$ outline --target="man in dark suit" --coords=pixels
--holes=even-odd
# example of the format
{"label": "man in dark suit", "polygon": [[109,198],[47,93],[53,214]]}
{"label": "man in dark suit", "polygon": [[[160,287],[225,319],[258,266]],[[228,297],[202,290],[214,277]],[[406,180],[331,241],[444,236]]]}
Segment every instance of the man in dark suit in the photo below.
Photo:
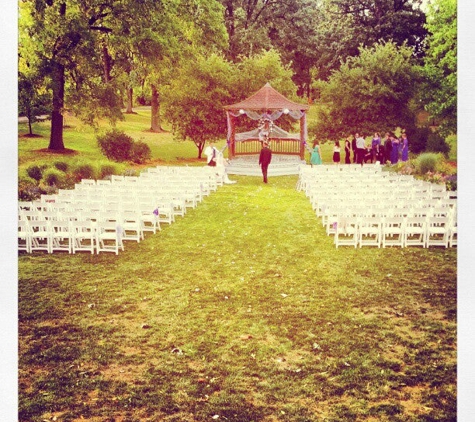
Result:
{"label": "man in dark suit", "polygon": [[263,143],[263,147],[261,150],[259,158],[259,166],[260,164],[262,170],[263,178],[264,183],[268,183],[267,180],[267,170],[272,158],[272,152],[269,147],[268,142],[264,141]]}

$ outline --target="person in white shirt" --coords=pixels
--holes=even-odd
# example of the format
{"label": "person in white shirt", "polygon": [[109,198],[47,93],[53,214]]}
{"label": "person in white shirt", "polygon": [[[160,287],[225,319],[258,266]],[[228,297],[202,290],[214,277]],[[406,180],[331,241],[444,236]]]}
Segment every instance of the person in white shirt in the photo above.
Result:
{"label": "person in white shirt", "polygon": [[357,163],[363,165],[366,151],[366,147],[364,138],[357,133],[355,135],[356,140],[357,156]]}

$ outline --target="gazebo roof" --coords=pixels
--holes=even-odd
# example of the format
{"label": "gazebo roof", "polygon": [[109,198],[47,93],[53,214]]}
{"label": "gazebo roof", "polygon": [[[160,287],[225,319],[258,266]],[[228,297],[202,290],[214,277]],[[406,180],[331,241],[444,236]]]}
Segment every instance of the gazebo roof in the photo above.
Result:
{"label": "gazebo roof", "polygon": [[243,101],[224,107],[227,110],[237,110],[241,109],[256,110],[279,110],[283,109],[294,110],[306,110],[310,107],[304,104],[300,104],[289,100],[277,91],[267,82],[261,89]]}

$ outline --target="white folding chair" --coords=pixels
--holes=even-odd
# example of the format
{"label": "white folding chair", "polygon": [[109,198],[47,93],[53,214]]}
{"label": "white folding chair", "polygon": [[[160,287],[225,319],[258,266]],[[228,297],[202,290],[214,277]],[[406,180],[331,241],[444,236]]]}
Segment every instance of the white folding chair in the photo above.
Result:
{"label": "white folding chair", "polygon": [[96,223],[97,225],[96,237],[97,253],[104,252],[114,252],[117,256],[120,248],[123,252],[124,248],[122,239],[123,235],[123,231],[121,227],[117,222],[113,221],[100,221]]}
{"label": "white folding chair", "polygon": [[139,242],[144,239],[143,231],[143,227],[142,221],[138,212],[129,211],[125,211],[121,213],[122,218],[122,222],[121,227],[123,231],[123,240],[133,240]]}
{"label": "white folding chair", "polygon": [[359,228],[358,232],[359,242],[358,242],[360,247],[365,246],[376,246],[379,248],[381,244],[381,230],[382,222],[381,218],[377,217],[368,217],[364,218],[361,218],[359,224]]}
{"label": "white folding chair", "polygon": [[142,231],[150,231],[155,234],[157,230],[161,230],[160,224],[158,216],[159,212],[157,208],[150,203],[145,202],[143,203],[139,203],[140,218],[142,222]]}
{"label": "white folding chair", "polygon": [[29,222],[25,219],[26,220],[18,220],[18,250],[26,251],[27,253],[31,253],[31,230]]}
{"label": "white folding chair", "polygon": [[158,211],[158,219],[159,223],[165,223],[170,224],[174,222],[175,221],[174,214],[174,208],[172,203],[168,200],[164,199],[161,199],[157,201],[156,211],[157,209]]}
{"label": "white folding chair", "polygon": [[96,181],[92,179],[82,179],[80,184],[87,185],[91,186],[96,185]]}
{"label": "white folding chair", "polygon": [[453,246],[457,245],[457,235],[458,231],[457,226],[457,214],[458,213],[454,212],[451,219],[450,223],[449,232],[449,239],[448,241],[449,247],[453,247]]}
{"label": "white folding chair", "polygon": [[67,251],[68,253],[72,253],[72,246],[74,239],[74,233],[72,229],[71,225],[69,221],[51,221],[51,252],[58,251]]}
{"label": "white folding chair", "polygon": [[31,221],[29,222],[31,229],[30,238],[31,236],[31,251],[40,250],[44,250],[51,254],[51,231],[50,222],[45,220],[39,220],[37,221]]}
{"label": "white folding chair", "polygon": [[403,234],[404,236],[404,246],[420,246],[425,247],[426,231],[426,217],[407,217],[405,222]]}
{"label": "white folding chair", "polygon": [[334,239],[335,244],[337,249],[341,245],[347,245],[357,247],[358,243],[358,235],[359,219],[355,217],[348,217],[340,216],[336,224],[336,229]]}
{"label": "white folding chair", "polygon": [[405,219],[402,217],[387,217],[383,219],[381,239],[382,239],[382,247],[384,248],[387,246],[397,246],[404,247],[404,225]]}
{"label": "white folding chair", "polygon": [[450,221],[449,217],[430,217],[427,219],[426,238],[426,247],[435,246],[441,246],[448,247]]}
{"label": "white folding chair", "polygon": [[80,251],[86,251],[94,253],[96,237],[96,223],[90,220],[77,220],[70,222],[73,235],[72,248],[72,253],[74,254]]}

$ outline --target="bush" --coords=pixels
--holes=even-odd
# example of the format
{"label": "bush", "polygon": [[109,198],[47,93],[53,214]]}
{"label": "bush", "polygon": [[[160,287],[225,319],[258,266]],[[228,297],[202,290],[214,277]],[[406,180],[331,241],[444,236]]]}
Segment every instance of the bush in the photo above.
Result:
{"label": "bush", "polygon": [[101,164],[99,170],[99,177],[100,179],[104,179],[107,177],[118,173],[116,165],[107,163],[109,164]]}
{"label": "bush", "polygon": [[151,152],[150,148],[146,143],[139,141],[132,143],[132,147],[130,151],[130,156],[129,158],[132,162],[141,164],[143,163],[147,160],[151,158]]}
{"label": "bush", "polygon": [[54,163],[54,167],[59,170],[63,172],[67,172],[68,168],[69,168],[69,164],[65,162],[59,161],[58,161]]}
{"label": "bush", "polygon": [[430,134],[427,140],[426,146],[426,150],[429,151],[435,152],[439,152],[443,154],[447,157],[448,157],[448,153],[450,152],[450,146],[446,143],[445,138],[440,135],[439,133],[435,132]]}
{"label": "bush", "polygon": [[412,133],[409,131],[409,148],[412,153],[418,154],[425,151],[428,138],[432,132],[428,127],[420,127],[415,129]]}
{"label": "bush", "polygon": [[39,182],[42,178],[43,174],[43,170],[45,169],[45,166],[31,165],[26,170],[27,173],[29,177]]}
{"label": "bush", "polygon": [[130,136],[123,132],[116,129],[114,129],[102,135],[97,137],[98,144],[102,152],[108,159],[119,162],[128,160],[130,156],[131,149],[134,142]]}
{"label": "bush", "polygon": [[30,201],[35,200],[40,198],[41,192],[37,182],[35,179],[28,176],[20,176],[18,179],[18,199],[24,201]]}
{"label": "bush", "polygon": [[418,173],[422,175],[426,174],[428,172],[435,172],[439,159],[440,161],[440,156],[434,153],[423,153],[417,158],[416,163],[416,168]]}
{"label": "bush", "polygon": [[58,187],[62,186],[63,180],[64,182],[65,177],[64,173],[56,168],[50,168],[45,171],[43,175],[43,180],[46,185],[50,186],[54,186]]}
{"label": "bush", "polygon": [[95,179],[95,174],[96,172],[94,166],[91,164],[86,163],[84,164],[80,164],[76,166],[73,170],[74,178],[76,182],[80,182],[83,179]]}

